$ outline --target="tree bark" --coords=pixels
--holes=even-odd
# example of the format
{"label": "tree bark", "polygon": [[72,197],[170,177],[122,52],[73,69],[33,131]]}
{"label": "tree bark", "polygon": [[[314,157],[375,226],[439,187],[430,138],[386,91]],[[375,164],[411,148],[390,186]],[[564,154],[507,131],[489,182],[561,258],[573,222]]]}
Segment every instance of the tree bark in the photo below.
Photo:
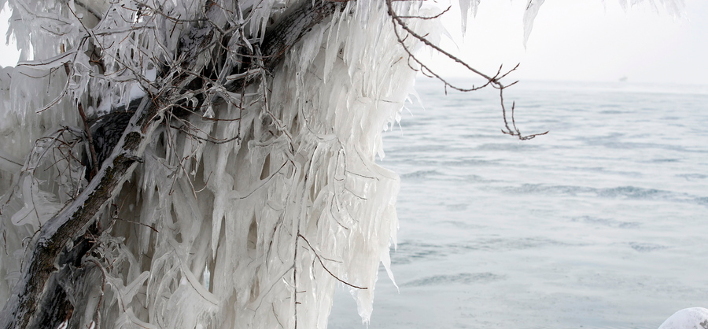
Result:
{"label": "tree bark", "polygon": [[324,1],[318,1],[313,4],[312,1],[305,1],[302,5],[294,9],[277,24],[269,28],[266,33],[261,48],[264,57],[263,61],[266,69],[272,71],[284,56],[289,49],[293,46],[315,26],[333,14],[340,5],[334,2]]}

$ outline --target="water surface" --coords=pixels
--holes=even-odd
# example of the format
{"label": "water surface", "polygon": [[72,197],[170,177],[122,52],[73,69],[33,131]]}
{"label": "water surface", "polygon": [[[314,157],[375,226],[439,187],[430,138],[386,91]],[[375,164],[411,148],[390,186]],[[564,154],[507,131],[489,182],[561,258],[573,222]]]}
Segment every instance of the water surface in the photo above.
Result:
{"label": "water surface", "polygon": [[[422,79],[417,88],[426,110],[414,105],[404,113],[401,125],[384,136],[386,156],[380,163],[402,175],[398,206],[400,225],[398,249],[392,253],[393,269],[400,293],[381,271],[370,329],[427,328],[656,328],[677,309],[708,305],[708,87],[645,85],[625,83],[595,84],[590,83],[524,82],[508,91],[506,98],[517,102],[517,123],[523,134],[550,130],[549,134],[524,143],[499,133],[503,123],[495,90],[444,95],[441,85]],[[353,301],[343,289],[337,296],[329,328],[363,328]]]}

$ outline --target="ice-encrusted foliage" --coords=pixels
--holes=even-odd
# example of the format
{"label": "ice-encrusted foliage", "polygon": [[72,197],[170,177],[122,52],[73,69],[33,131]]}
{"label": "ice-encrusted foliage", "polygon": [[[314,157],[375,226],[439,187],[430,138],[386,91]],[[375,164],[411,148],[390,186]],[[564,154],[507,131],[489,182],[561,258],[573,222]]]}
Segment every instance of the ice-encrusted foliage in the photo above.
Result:
{"label": "ice-encrusted foliage", "polygon": [[[216,74],[213,85],[203,87],[210,102],[192,113],[168,114],[152,135],[141,162],[98,219],[100,224],[91,231],[93,244],[86,257],[57,280],[75,309],[69,326],[90,327],[94,321],[106,328],[325,328],[336,285],[350,288],[365,321],[371,314],[374,288],[380,263],[389,268],[388,249],[395,240],[397,221],[394,205],[398,187],[398,176],[375,163],[375,155],[382,155],[381,130],[395,120],[413,86],[414,76],[402,47],[398,46],[384,2],[348,2],[291,48],[273,72],[256,71],[246,89],[234,91],[226,87],[228,76]],[[215,26],[238,26],[227,49],[248,48],[262,39],[269,19],[277,20],[296,1],[222,1],[98,2],[9,0],[14,13],[11,28],[23,50],[25,63],[2,72],[3,120],[0,129],[3,255],[0,265],[0,300],[5,301],[18,279],[26,246],[35,232],[87,186],[86,161],[88,152],[77,107],[81,104],[90,120],[121,108],[133,99],[164,94],[175,85],[174,66],[201,72],[212,64],[214,71],[240,66],[244,58],[232,53],[226,63],[213,64],[221,42],[204,36]],[[401,14],[431,14],[418,4],[396,3]],[[421,19],[410,26],[435,35],[436,22]],[[189,104],[199,103],[194,94],[180,95]],[[410,49],[416,48],[412,38],[406,41]]]}

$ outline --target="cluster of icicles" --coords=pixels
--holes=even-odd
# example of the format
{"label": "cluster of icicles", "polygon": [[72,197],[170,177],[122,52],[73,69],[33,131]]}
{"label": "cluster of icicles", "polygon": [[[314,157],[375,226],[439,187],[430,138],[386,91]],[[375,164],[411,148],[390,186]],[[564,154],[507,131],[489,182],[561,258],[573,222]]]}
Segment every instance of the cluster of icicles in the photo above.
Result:
{"label": "cluster of icicles", "polygon": [[[66,284],[81,328],[99,325],[105,328],[325,328],[336,287],[350,289],[365,322],[372,312],[373,293],[380,264],[389,270],[389,249],[395,242],[397,222],[395,206],[399,177],[375,163],[375,156],[382,156],[381,129],[394,123],[413,87],[415,74],[395,36],[384,2],[356,1],[310,31],[266,81],[249,87],[246,93],[228,93],[232,104],[215,105],[200,116],[190,116],[191,134],[164,125],[155,132],[139,166],[100,217],[98,242],[85,261],[98,269],[82,278],[83,282]],[[12,25],[27,64],[2,71],[2,110],[0,114],[0,165],[1,217],[0,304],[8,297],[18,278],[27,243],[35,232],[86,186],[85,169],[79,161],[85,149],[77,104],[82,101],[89,116],[96,116],[144,94],[145,84],[139,84],[135,78],[160,83],[153,58],[177,57],[182,26],[163,17],[195,18],[204,7],[203,1],[151,2],[154,7],[162,6],[162,13],[148,12],[136,18],[136,3],[129,1],[107,4],[84,1],[11,1],[14,19],[23,18],[24,23]],[[236,11],[249,35],[262,35],[268,18],[283,11],[283,1],[222,1],[218,4]],[[103,73],[90,63],[87,34],[105,47]],[[395,4],[404,15],[436,13],[417,4]],[[432,20],[417,20],[410,26],[435,35],[438,28]],[[94,12],[108,12],[102,20],[91,23],[90,4]],[[70,58],[72,76],[67,79],[63,63]],[[415,49],[414,40],[407,40],[408,48]]]}

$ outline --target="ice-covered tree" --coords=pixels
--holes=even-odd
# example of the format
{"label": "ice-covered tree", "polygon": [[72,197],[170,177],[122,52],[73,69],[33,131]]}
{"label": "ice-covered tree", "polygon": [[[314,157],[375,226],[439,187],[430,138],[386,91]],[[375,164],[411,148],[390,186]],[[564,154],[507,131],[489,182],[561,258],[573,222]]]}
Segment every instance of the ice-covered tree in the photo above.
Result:
{"label": "ice-covered tree", "polygon": [[[231,328],[325,328],[336,285],[349,286],[364,321],[369,318],[379,263],[389,268],[389,247],[395,243],[398,176],[375,163],[375,155],[382,154],[381,129],[394,123],[412,89],[417,70],[435,76],[414,54],[425,47],[454,57],[436,46],[440,32],[439,15],[446,9],[424,1],[359,0],[1,0],[13,10],[9,32],[22,52],[18,67],[3,69],[0,75],[0,247],[1,328]],[[488,75],[462,63],[471,73],[485,78],[485,85],[504,90],[503,71]],[[460,0],[464,18],[475,9],[480,0]],[[542,0],[527,3],[528,30]],[[513,125],[506,132],[523,138]]]}

